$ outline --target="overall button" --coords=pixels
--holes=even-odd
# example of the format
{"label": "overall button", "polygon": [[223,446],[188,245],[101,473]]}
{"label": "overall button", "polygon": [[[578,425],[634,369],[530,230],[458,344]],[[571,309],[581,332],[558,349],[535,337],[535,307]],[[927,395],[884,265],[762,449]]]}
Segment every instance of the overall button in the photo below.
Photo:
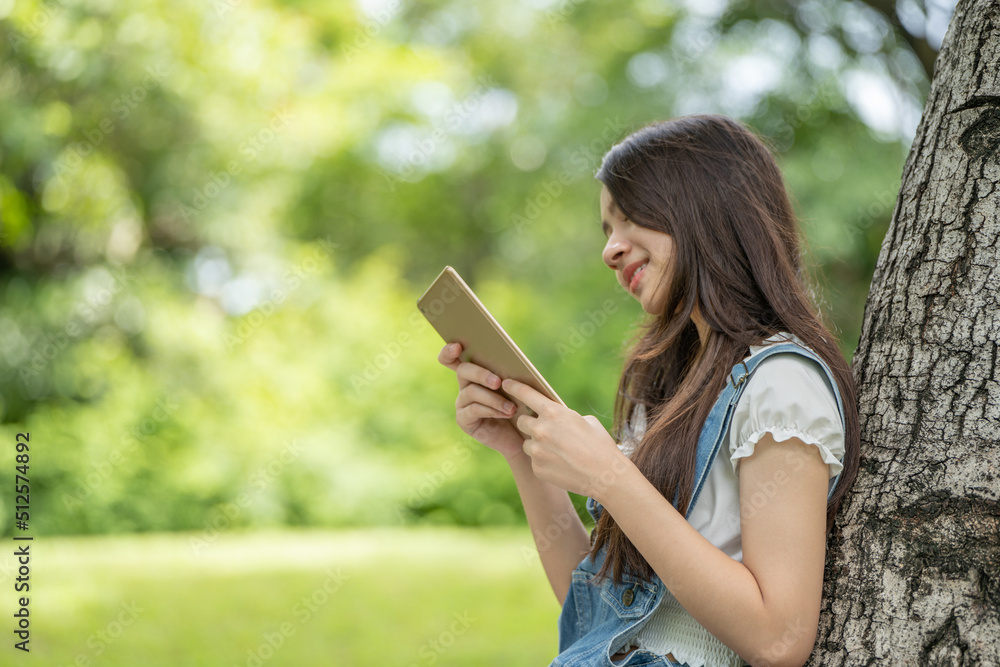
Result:
{"label": "overall button", "polygon": [[627,607],[631,605],[634,599],[633,589],[630,588],[625,591],[622,596],[622,601],[623,605]]}

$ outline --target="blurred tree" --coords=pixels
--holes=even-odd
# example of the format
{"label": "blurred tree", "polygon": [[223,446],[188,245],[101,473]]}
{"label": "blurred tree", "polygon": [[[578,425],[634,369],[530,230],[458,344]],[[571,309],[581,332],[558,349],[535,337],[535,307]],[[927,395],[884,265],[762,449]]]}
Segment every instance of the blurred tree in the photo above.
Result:
{"label": "blurred tree", "polygon": [[1000,664],[1000,474],[997,469],[1000,415],[997,352],[1000,336],[1000,224],[997,205],[1000,168],[1000,5],[988,0],[963,0],[958,6],[938,61],[932,88],[904,173],[899,200],[876,267],[854,370],[859,385],[862,437],[862,463],[858,478],[841,511],[827,560],[826,588],[818,642],[810,665],[867,665],[871,664],[972,665]]}
{"label": "blurred tree", "polygon": [[[369,523],[400,515],[408,521],[506,522],[521,510],[513,487],[479,493],[495,469],[480,457],[425,495],[378,479],[412,480],[414,470],[433,469],[453,446],[444,387],[426,388],[434,366],[433,335],[412,320],[414,298],[444,264],[453,264],[470,281],[567,401],[594,414],[608,414],[620,367],[620,347],[639,311],[614,284],[602,262],[595,169],[612,143],[647,121],[684,113],[721,112],[742,119],[772,142],[796,199],[810,249],[817,297],[850,355],[860,330],[861,308],[928,81],[921,61],[893,21],[862,2],[527,0],[301,2],[166,0],[52,2],[0,2],[0,430],[34,428],[60,457],[36,472],[36,493],[52,532],[197,528],[247,489],[249,478],[292,437],[319,445],[286,467],[234,523]],[[897,18],[909,32],[939,23],[915,0],[897,2]],[[584,340],[579,335],[596,312],[605,324]]]}
{"label": "blurred tree", "polygon": [[[849,20],[843,22],[829,21],[829,4],[816,0],[806,0],[802,2],[790,2],[786,0],[771,0],[770,4],[765,2],[736,4],[744,7],[748,15],[758,16],[769,13],[779,16],[794,16],[795,20],[790,22],[805,38],[814,33],[830,34],[853,55],[868,53],[884,38],[893,33],[901,38],[917,57],[928,80],[933,74],[934,63],[956,0],[861,0],[840,4]],[[896,75],[904,74],[897,70]]]}
{"label": "blurred tree", "polygon": [[944,26],[947,26],[954,8],[954,1],[940,2],[933,0],[865,0],[865,3],[885,16],[903,37],[920,60],[928,78],[932,77],[934,65],[943,35]]}

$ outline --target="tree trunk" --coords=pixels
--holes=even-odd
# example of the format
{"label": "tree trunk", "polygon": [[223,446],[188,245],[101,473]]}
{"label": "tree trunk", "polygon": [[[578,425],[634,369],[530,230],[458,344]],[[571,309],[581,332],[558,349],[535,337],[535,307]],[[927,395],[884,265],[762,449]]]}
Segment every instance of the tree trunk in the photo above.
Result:
{"label": "tree trunk", "polygon": [[903,174],[899,198],[875,270],[853,369],[859,388],[862,461],[856,483],[842,506],[828,550],[824,602],[816,646],[809,665],[1000,665],[1000,383],[997,348],[1000,333],[1000,11],[996,0],[962,0],[955,12],[938,59],[931,89]]}

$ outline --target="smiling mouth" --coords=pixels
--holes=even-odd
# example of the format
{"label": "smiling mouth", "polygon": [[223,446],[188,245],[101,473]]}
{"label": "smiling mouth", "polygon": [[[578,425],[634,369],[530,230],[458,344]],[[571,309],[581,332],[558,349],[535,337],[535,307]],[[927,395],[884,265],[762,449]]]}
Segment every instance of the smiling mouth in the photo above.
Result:
{"label": "smiling mouth", "polygon": [[638,268],[632,275],[629,285],[629,292],[635,293],[636,290],[647,266],[648,266],[648,262]]}

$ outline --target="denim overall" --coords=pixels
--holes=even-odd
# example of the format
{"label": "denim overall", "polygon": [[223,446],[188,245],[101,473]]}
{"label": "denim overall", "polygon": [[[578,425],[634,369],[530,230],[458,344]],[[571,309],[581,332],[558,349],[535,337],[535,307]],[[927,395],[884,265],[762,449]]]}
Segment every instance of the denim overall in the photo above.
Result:
{"label": "denim overall", "polygon": [[[621,650],[645,625],[664,597],[666,587],[655,574],[649,582],[624,573],[622,584],[616,584],[609,578],[597,585],[592,582],[605,561],[606,549],[601,548],[595,559],[588,555],[572,573],[572,581],[559,618],[559,653],[549,667],[664,666],[680,665],[648,651],[638,649],[616,662],[611,662],[611,656]],[[794,343],[788,342],[769,346],[732,369],[729,380],[707,418],[698,440],[693,490],[685,518],[689,516],[703,488],[710,469],[728,432],[733,413],[749,377],[764,359],[782,353],[795,353],[816,361],[824,370],[835,395],[842,422],[844,413],[842,401],[835,379],[827,366],[815,353]],[[596,522],[604,509],[594,498],[588,498],[586,508]],[[828,497],[832,495],[840,474],[830,479]]]}

